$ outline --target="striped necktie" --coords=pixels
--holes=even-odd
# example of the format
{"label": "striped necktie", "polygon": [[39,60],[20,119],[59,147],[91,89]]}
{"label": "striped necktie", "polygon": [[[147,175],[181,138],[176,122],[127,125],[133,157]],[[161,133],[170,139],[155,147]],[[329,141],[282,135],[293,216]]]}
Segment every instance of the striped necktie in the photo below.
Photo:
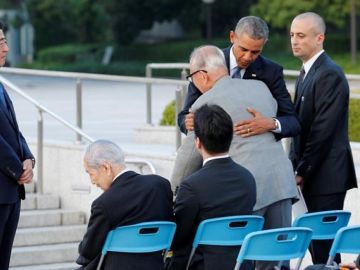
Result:
{"label": "striped necktie", "polygon": [[237,67],[233,69],[235,69],[235,70],[231,77],[233,78],[237,78],[241,79],[242,78],[241,73],[241,68]]}

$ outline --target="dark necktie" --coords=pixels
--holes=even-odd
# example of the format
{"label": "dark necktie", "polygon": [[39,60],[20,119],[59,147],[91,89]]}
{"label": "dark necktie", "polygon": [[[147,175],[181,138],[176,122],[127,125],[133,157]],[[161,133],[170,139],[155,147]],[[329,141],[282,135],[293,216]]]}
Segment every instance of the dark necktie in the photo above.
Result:
{"label": "dark necktie", "polygon": [[297,79],[295,89],[295,101],[300,97],[301,88],[304,78],[305,74],[305,70],[303,65],[300,71],[300,73]]}
{"label": "dark necktie", "polygon": [[303,82],[305,74],[305,70],[303,66],[300,71],[300,73],[298,81],[300,84]]}
{"label": "dark necktie", "polygon": [[234,78],[238,78],[241,79],[242,78],[241,75],[241,68],[237,67],[236,68],[236,69],[232,76],[230,77]]}

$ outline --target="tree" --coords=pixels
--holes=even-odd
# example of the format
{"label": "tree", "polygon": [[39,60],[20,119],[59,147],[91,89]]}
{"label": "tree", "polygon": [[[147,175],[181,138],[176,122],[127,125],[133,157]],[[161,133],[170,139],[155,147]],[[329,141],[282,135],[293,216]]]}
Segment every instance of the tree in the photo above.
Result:
{"label": "tree", "polygon": [[39,49],[47,46],[78,42],[95,42],[103,39],[107,33],[107,28],[104,27],[106,19],[104,10],[99,0],[49,0],[45,1],[39,0],[27,0],[27,6],[29,11],[30,19],[36,31],[35,47]]}
{"label": "tree", "polygon": [[302,12],[313,11],[322,16],[328,25],[339,27],[343,26],[345,23],[346,16],[348,16],[350,9],[349,0],[275,0],[271,1],[265,0],[260,0],[257,4],[251,7],[251,13],[261,17],[273,27],[284,29],[288,27],[295,16]]}

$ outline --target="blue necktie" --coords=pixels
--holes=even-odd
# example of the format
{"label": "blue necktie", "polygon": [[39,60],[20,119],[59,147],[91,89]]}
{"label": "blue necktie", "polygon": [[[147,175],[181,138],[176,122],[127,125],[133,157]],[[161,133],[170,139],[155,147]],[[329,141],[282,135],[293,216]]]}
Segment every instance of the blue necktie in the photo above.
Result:
{"label": "blue necktie", "polygon": [[230,77],[234,78],[238,78],[241,79],[242,78],[241,73],[241,68],[237,67],[236,68],[236,69],[232,76]]}
{"label": "blue necktie", "polygon": [[8,108],[7,107],[5,99],[4,89],[2,84],[0,82],[0,101],[2,104],[3,106],[4,104],[4,108]]}

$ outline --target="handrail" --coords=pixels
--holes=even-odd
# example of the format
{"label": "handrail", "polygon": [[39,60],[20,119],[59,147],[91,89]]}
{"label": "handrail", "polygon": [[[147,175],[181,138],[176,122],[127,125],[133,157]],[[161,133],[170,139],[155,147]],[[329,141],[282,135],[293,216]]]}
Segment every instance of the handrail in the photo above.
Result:
{"label": "handrail", "polygon": [[31,97],[24,92],[17,86],[2,76],[0,74],[0,81],[11,89],[11,90],[15,92],[27,100],[35,106],[38,110],[42,112],[46,112],[48,114],[56,120],[73,131],[82,136],[90,142],[94,141],[94,139],[89,136],[80,129],[77,127],[68,122],[56,114],[51,111],[47,108]]}
{"label": "handrail", "polygon": [[[32,104],[37,108],[39,115],[37,127],[38,132],[37,137],[37,170],[38,174],[37,179],[37,187],[36,189],[39,194],[43,193],[43,113],[46,113],[69,129],[73,131],[77,134],[81,136],[90,142],[94,142],[95,140],[84,132],[83,130],[73,125],[48,109],[23,91],[17,86],[1,75],[0,76],[0,82],[4,84],[7,88],[13,91],[21,96]],[[148,167],[152,174],[156,174],[156,169],[150,161],[142,159],[130,159],[126,158],[125,162],[129,164],[133,164],[140,167],[141,172],[142,170],[142,166],[144,165]],[[45,72],[50,76],[54,76],[53,72]],[[32,75],[31,72],[27,74]]]}

